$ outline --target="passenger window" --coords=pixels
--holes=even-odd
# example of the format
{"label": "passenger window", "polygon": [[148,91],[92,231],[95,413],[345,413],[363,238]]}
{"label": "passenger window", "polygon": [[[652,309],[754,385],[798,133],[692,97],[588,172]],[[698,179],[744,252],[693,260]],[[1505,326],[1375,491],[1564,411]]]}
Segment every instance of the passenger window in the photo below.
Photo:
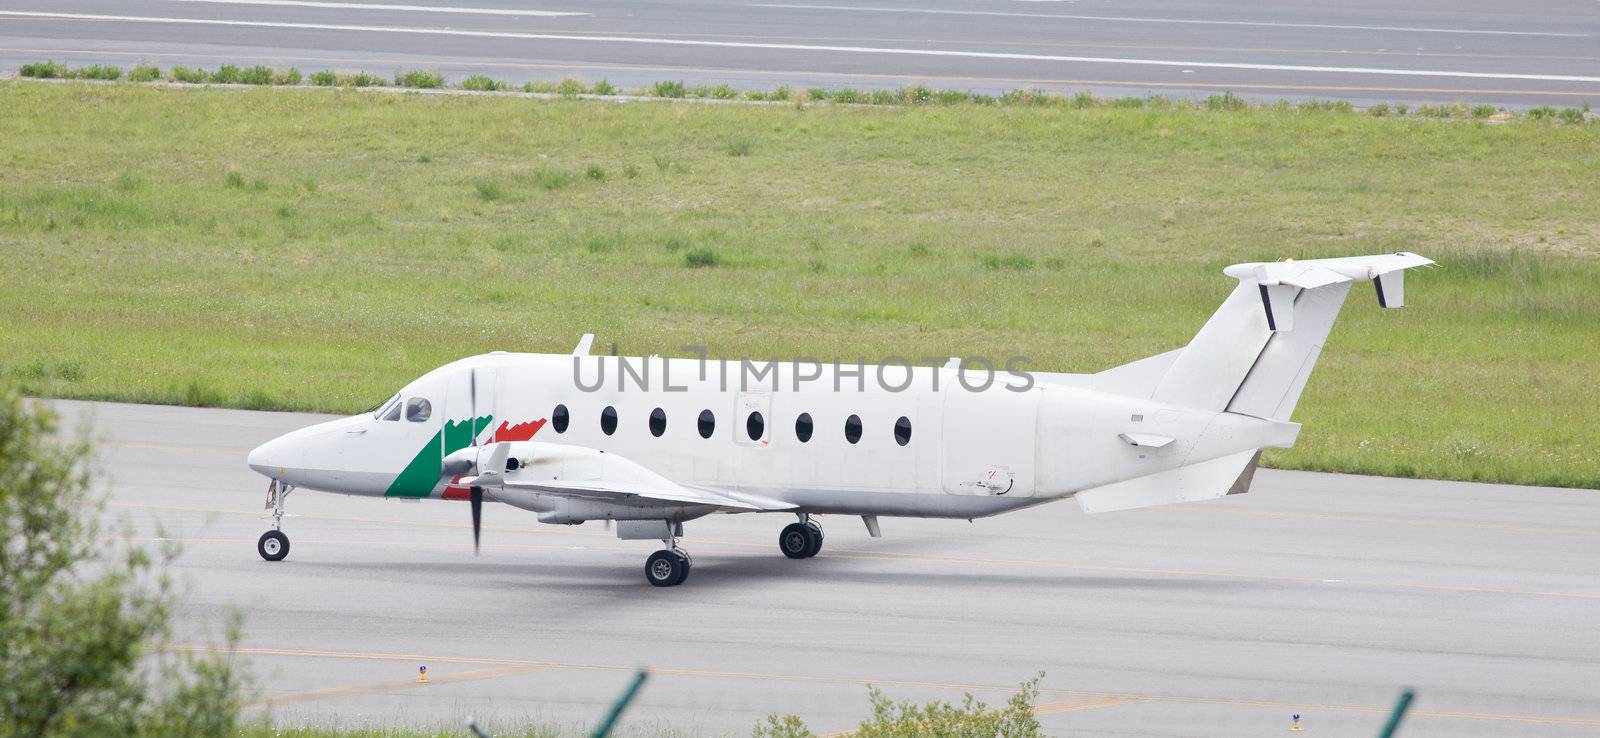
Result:
{"label": "passenger window", "polygon": [[857,443],[860,439],[862,432],[862,422],[858,415],[850,415],[845,424],[845,436],[847,441],[852,444]]}
{"label": "passenger window", "polygon": [[715,422],[714,414],[708,409],[702,411],[698,418],[698,431],[702,438],[709,439],[714,432]]}
{"label": "passenger window", "polygon": [[551,423],[554,429],[558,434],[563,433],[567,430],[570,419],[568,408],[563,404],[558,404],[553,410],[551,418]]}
{"label": "passenger window", "polygon": [[807,413],[802,413],[797,417],[795,425],[795,433],[798,440],[803,443],[808,442],[812,436],[813,432],[813,421],[811,416]]}
{"label": "passenger window", "polygon": [[666,417],[663,409],[658,407],[652,411],[649,420],[649,429],[653,436],[660,437],[664,434],[666,427]]}
{"label": "passenger window", "polygon": [[613,434],[617,427],[618,418],[616,409],[611,406],[607,406],[603,411],[601,415],[601,428],[604,433],[609,436]]}
{"label": "passenger window", "polygon": [[414,397],[407,402],[405,413],[406,420],[413,422],[426,422],[431,416],[431,404],[427,399],[419,397]]}
{"label": "passenger window", "polygon": [[759,441],[762,437],[764,433],[764,418],[760,412],[751,412],[747,418],[747,426],[746,428],[749,439],[753,441]]}
{"label": "passenger window", "polygon": [[380,420],[389,421],[398,421],[400,417],[402,409],[402,404],[397,397],[382,415]]}
{"label": "passenger window", "polygon": [[907,417],[901,416],[896,422],[894,428],[894,436],[897,443],[901,446],[907,445],[910,441],[912,432],[911,423]]}

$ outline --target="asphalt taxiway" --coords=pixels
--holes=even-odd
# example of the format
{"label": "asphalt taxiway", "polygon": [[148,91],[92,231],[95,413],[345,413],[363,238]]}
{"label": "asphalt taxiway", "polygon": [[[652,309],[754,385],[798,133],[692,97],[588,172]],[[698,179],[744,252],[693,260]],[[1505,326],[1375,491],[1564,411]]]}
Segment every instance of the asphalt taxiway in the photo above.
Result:
{"label": "asphalt taxiway", "polygon": [[[286,561],[267,564],[256,555],[255,538],[268,527],[264,480],[244,467],[247,450],[274,435],[320,419],[310,415],[58,401],[68,426],[92,435],[111,514],[127,518],[138,539],[173,538],[184,546],[174,571],[189,590],[181,615],[182,643],[204,649],[233,607],[247,616],[242,653],[258,676],[255,709],[268,711],[280,725],[458,726],[464,717],[577,725],[595,720],[639,665],[653,673],[625,725],[642,733],[664,725],[686,734],[743,734],[768,713],[796,713],[821,732],[847,730],[866,714],[868,684],[904,700],[959,699],[963,691],[999,703],[1018,682],[1043,671],[1039,717],[1053,735],[1228,736],[1281,733],[1297,711],[1309,735],[1374,735],[1401,688],[1419,693],[1404,737],[1600,735],[1600,492],[1261,471],[1250,494],[1207,503],[1085,517],[1070,501],[977,522],[885,519],[882,539],[869,539],[859,519],[829,516],[827,546],[817,559],[791,562],[776,551],[783,516],[719,516],[689,523],[684,546],[696,556],[693,577],[677,589],[652,589],[641,574],[651,543],[618,541],[598,526],[546,527],[515,508],[487,506],[482,556],[473,556],[466,506],[449,502],[406,503],[296,491],[288,500],[291,553]],[[416,684],[417,666],[427,665],[431,683]]]}
{"label": "asphalt taxiway", "polygon": [[86,63],[185,65],[253,64],[390,73],[403,68],[436,68],[454,79],[480,73],[515,82],[575,76],[592,81],[603,78],[630,89],[677,78],[694,85],[890,88],[919,84],[992,94],[1022,87],[1119,95],[1162,94],[1193,98],[1228,91],[1255,99],[1470,102],[1512,106],[1600,104],[1600,4],[1567,0],[1362,2],[1207,0],[1197,2],[1100,0],[1028,2],[1009,0],[898,2],[874,0],[466,0],[459,2],[416,0],[10,0],[0,5],[0,70],[46,59]]}

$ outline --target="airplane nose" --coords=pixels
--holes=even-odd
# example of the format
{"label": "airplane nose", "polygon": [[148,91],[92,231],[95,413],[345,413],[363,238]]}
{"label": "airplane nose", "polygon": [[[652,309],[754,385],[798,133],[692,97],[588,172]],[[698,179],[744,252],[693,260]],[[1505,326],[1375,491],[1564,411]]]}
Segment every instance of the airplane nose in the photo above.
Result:
{"label": "airplane nose", "polygon": [[276,479],[286,473],[284,467],[284,437],[279,437],[255,447],[247,456],[247,464],[252,470],[269,477]]}

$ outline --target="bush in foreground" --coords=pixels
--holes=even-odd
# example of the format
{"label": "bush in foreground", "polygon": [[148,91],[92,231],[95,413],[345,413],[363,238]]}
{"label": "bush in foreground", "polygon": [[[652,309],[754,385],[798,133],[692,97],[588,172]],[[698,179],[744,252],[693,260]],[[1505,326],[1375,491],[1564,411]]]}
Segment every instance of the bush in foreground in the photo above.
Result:
{"label": "bush in foreground", "polygon": [[[939,700],[920,706],[909,701],[896,702],[875,687],[869,688],[872,715],[851,734],[857,738],[920,738],[924,736],[942,736],[966,738],[1037,738],[1045,734],[1034,713],[1033,704],[1038,695],[1038,684],[1042,678],[1041,674],[1021,684],[1016,694],[1002,707],[992,708],[969,693],[964,696],[960,706]],[[814,734],[798,716],[772,716],[753,728],[752,738],[814,738]]]}
{"label": "bush in foreground", "polygon": [[165,736],[224,737],[236,732],[241,699],[238,676],[225,656],[174,656],[169,649],[170,615],[177,601],[161,564],[141,549],[107,545],[113,535],[101,535],[98,498],[91,492],[88,445],[59,441],[55,415],[7,389],[0,391],[0,538],[5,550],[0,569],[0,662],[7,670],[0,688],[0,738],[17,736],[139,738]]}

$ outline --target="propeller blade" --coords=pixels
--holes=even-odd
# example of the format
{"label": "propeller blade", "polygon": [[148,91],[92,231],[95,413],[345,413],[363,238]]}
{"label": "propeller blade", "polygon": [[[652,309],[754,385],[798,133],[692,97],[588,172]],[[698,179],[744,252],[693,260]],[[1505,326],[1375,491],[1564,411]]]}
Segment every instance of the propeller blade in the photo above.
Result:
{"label": "propeller blade", "polygon": [[483,488],[474,485],[470,490],[470,501],[474,546],[475,556],[479,553],[481,534],[481,526],[483,495]]}
{"label": "propeller blade", "polygon": [[471,436],[470,446],[474,447],[478,446],[477,435],[478,435],[476,398],[477,382],[477,369],[473,368],[469,370],[469,412],[468,425]]}

